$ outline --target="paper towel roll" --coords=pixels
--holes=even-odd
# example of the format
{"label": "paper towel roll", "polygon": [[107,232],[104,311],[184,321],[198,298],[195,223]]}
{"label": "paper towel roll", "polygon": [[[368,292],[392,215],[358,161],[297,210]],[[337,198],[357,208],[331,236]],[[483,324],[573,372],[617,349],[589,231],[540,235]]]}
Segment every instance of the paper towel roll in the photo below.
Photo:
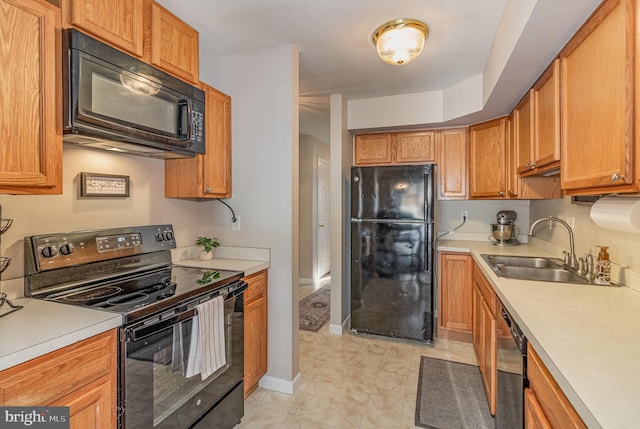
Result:
{"label": "paper towel roll", "polygon": [[636,197],[612,196],[608,196],[599,199],[592,207],[590,214],[592,220],[598,225],[604,228],[617,230],[627,232],[640,233],[640,198]]}

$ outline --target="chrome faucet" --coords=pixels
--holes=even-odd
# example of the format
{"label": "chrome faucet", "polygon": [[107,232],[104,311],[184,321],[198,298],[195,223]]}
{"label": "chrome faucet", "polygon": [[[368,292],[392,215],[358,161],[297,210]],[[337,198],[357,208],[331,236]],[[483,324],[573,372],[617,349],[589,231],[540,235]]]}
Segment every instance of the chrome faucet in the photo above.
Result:
{"label": "chrome faucet", "polygon": [[551,216],[546,216],[548,217],[541,218],[535,221],[531,226],[529,232],[529,236],[534,236],[534,230],[537,225],[542,222],[549,221],[553,221],[559,223],[564,226],[567,230],[569,234],[570,244],[570,252],[568,256],[569,257],[564,260],[568,268],[576,270],[578,269],[578,264],[575,251],[574,236],[573,230],[569,224],[562,220],[558,218]]}

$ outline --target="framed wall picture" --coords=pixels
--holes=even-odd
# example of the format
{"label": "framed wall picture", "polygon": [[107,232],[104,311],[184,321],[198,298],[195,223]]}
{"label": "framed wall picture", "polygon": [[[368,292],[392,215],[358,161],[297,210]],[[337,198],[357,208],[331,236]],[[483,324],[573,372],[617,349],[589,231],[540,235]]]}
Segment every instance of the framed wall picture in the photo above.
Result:
{"label": "framed wall picture", "polygon": [[81,172],[80,177],[80,195],[83,197],[130,197],[130,176]]}

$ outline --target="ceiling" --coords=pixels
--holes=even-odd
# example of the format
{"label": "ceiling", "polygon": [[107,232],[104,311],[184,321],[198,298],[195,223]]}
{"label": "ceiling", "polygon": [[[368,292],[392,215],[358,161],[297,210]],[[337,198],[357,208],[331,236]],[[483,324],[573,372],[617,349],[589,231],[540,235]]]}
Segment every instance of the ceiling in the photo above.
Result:
{"label": "ceiling", "polygon": [[[448,123],[471,123],[508,113],[570,37],[600,2],[600,0],[156,0],[162,5],[200,32],[200,60],[222,57],[287,45],[296,45],[299,51],[300,101],[300,132],[329,142],[329,95],[341,94],[348,100],[441,90],[486,72],[490,62],[498,57],[501,69],[495,86],[486,92],[483,111]],[[417,60],[403,66],[388,65],[379,59],[371,41],[371,35],[380,24],[398,18],[422,19],[430,28],[430,34],[422,54]],[[499,58],[499,52],[508,52],[504,59]]]}

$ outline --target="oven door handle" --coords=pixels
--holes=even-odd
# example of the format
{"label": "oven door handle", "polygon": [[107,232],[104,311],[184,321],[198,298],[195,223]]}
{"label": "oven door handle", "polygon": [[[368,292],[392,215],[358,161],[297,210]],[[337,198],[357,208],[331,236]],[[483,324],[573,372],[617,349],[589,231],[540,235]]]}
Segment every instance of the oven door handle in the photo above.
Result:
{"label": "oven door handle", "polygon": [[170,318],[162,320],[156,323],[139,327],[134,329],[127,330],[127,337],[130,341],[135,342],[145,338],[165,329],[171,327],[171,326],[189,319],[193,317],[197,311],[193,308]]}
{"label": "oven door handle", "polygon": [[158,332],[191,318],[196,314],[196,306],[198,302],[204,302],[215,297],[221,293],[228,293],[225,302],[242,294],[247,290],[248,284],[242,280],[228,287],[221,289],[215,296],[211,295],[192,304],[194,305],[181,313],[162,319],[162,315],[157,322],[126,330],[127,339],[133,342],[143,339]]}

